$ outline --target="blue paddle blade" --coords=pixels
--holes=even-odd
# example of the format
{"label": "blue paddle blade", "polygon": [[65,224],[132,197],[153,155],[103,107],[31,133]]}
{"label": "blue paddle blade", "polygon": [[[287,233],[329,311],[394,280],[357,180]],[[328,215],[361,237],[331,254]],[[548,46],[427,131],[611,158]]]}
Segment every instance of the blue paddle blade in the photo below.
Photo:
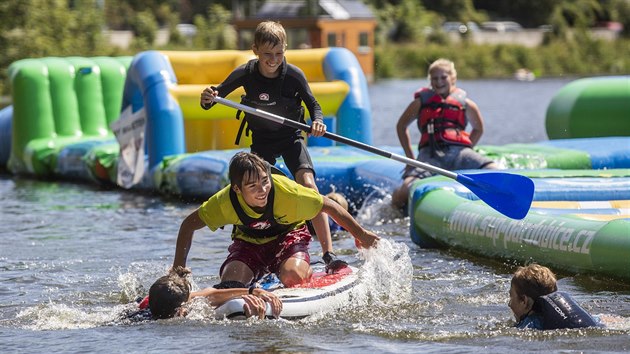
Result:
{"label": "blue paddle blade", "polygon": [[530,178],[520,175],[501,172],[491,172],[487,173],[463,174],[458,174],[456,180],[465,186],[487,204],[504,215],[514,219],[522,219],[527,215],[532,203],[534,192],[534,183]]}

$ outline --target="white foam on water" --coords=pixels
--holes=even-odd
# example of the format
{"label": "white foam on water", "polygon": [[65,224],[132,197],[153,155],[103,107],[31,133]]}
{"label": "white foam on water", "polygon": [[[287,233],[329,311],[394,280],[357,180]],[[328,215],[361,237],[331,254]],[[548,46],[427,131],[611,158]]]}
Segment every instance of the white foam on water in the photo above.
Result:
{"label": "white foam on water", "polygon": [[23,322],[22,328],[33,330],[53,330],[76,329],[83,329],[96,327],[113,322],[123,310],[125,306],[120,305],[112,307],[103,307],[87,310],[83,308],[70,306],[63,304],[57,304],[51,302],[43,304],[23,310],[16,315],[16,320]]}
{"label": "white foam on water", "polygon": [[330,309],[298,321],[302,323],[314,324],[322,320],[328,320],[333,316],[342,313],[341,317],[356,316],[363,318],[367,311],[371,313],[380,307],[397,306],[395,305],[411,301],[413,268],[408,248],[404,243],[396,242],[382,238],[376,247],[369,249],[360,249],[357,256],[364,263],[358,267],[358,284],[351,290],[349,301],[336,304]]}
{"label": "white foam on water", "polygon": [[[15,320],[21,328],[33,330],[54,330],[91,328],[120,322],[121,316],[124,312],[133,311],[136,307],[136,298],[147,296],[150,285],[159,277],[167,273],[167,267],[153,263],[131,263],[127,270],[118,274],[115,280],[120,291],[104,292],[98,294],[88,293],[78,293],[70,303],[60,303],[64,300],[50,298],[48,302],[39,304],[22,310],[16,314]],[[112,301],[116,303],[110,305]]]}

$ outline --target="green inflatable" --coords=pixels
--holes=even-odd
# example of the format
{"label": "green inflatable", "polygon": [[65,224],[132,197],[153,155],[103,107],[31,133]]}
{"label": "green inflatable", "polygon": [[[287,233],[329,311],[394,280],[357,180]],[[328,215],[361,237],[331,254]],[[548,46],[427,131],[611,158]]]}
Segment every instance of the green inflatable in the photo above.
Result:
{"label": "green inflatable", "polygon": [[630,136],[630,76],[616,76],[612,77],[586,78],[573,81],[561,89],[553,98],[548,107],[546,114],[546,131],[549,139],[582,138],[616,136]]}
{"label": "green inflatable", "polygon": [[76,57],[49,57],[35,59],[26,59],[14,62],[9,68],[9,75],[12,85],[13,112],[12,143],[8,166],[13,173],[25,173],[40,176],[50,176],[54,170],[55,156],[63,146],[89,139],[113,139],[109,124],[118,118],[121,108],[123,89],[127,71],[132,57],[96,57],[92,58]]}

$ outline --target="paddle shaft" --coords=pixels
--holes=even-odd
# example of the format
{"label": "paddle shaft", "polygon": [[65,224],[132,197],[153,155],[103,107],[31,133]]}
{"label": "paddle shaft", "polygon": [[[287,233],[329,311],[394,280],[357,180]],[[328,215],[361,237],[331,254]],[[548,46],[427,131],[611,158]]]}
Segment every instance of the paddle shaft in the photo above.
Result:
{"label": "paddle shaft", "polygon": [[[396,154],[368,145],[364,143],[347,138],[333,133],[325,132],[323,136],[332,140],[361,149],[388,158],[413,166],[417,167],[457,180],[458,174],[447,170]],[[221,104],[267,119],[276,123],[305,131],[311,133],[311,127],[305,124],[284,118],[280,116],[235,102],[221,97],[215,97],[214,101]]]}

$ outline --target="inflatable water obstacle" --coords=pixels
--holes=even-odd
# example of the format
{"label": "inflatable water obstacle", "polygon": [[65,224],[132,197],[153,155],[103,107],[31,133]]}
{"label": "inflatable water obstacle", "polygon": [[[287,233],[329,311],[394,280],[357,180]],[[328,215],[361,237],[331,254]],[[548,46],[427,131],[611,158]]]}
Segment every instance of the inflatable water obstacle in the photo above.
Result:
{"label": "inflatable water obstacle", "polygon": [[492,258],[515,260],[522,262],[534,261],[559,269],[581,273],[597,273],[630,280],[630,169],[610,169],[606,170],[529,170],[520,172],[532,178],[535,184],[534,202],[527,216],[522,220],[508,219],[482,203],[469,191],[457,184],[438,176],[415,182],[411,199],[412,220],[411,238],[417,244],[427,247],[445,245]]}
{"label": "inflatable water obstacle", "polygon": [[562,88],[552,99],[547,109],[545,122],[547,135],[551,139],[579,138],[617,136],[630,136],[630,76],[614,76],[612,77],[584,78],[573,81]]}
{"label": "inflatable water obstacle", "polygon": [[577,273],[595,273],[625,280],[630,280],[630,137],[630,76],[580,79],[569,84],[554,96],[547,110],[546,125],[548,135],[552,140],[531,144],[510,144],[503,146],[480,146],[476,149],[505,167],[520,169],[512,171],[531,177],[535,185],[534,201],[528,214],[521,220],[509,219],[481,202],[475,195],[455,182],[439,177],[433,177],[416,182],[411,189],[409,200],[410,234],[413,242],[423,247],[452,247],[490,258],[516,261],[520,263],[534,261],[554,268]]}
{"label": "inflatable water obstacle", "polygon": [[[128,108],[135,114],[142,111],[147,126],[143,133],[143,144],[146,154],[146,171],[138,188],[171,191],[186,190],[187,186],[169,186],[169,173],[160,173],[163,167],[173,170],[175,164],[196,166],[208,160],[206,156],[196,157],[195,153],[248,147],[252,141],[245,135],[237,147],[234,142],[240,122],[235,119],[236,112],[225,107],[217,107],[209,111],[199,108],[200,91],[208,85],[220,83],[235,68],[252,58],[251,51],[164,52],[147,51],[133,57],[59,58],[26,59],[15,62],[9,67],[13,96],[13,105],[0,111],[0,128],[11,143],[9,151],[4,144],[0,163],[7,166],[9,172],[47,178],[78,179],[115,183],[120,149],[110,127]],[[303,70],[314,94],[322,107],[328,130],[371,144],[371,117],[366,80],[355,57],[345,48],[306,49],[286,52],[287,60]],[[328,139],[309,138],[309,146],[333,146]],[[236,91],[227,98],[238,100],[243,92]],[[223,171],[219,169],[213,173],[221,175]]]}
{"label": "inflatable water obstacle", "polygon": [[[96,183],[117,183],[122,150],[111,129],[126,113],[144,123],[141,146],[143,167],[140,180],[131,188],[184,197],[206,198],[227,184],[227,164],[235,152],[246,149],[250,142],[245,136],[238,147],[233,142],[239,125],[232,108],[218,106],[207,112],[199,108],[199,94],[206,85],[220,83],[230,71],[253,57],[249,51],[163,52],[147,51],[133,57],[55,58],[24,59],[13,63],[9,69],[14,104],[0,111],[0,165],[12,173],[50,179],[81,180]],[[570,132],[571,137],[534,143],[476,147],[477,151],[492,158],[511,172],[531,177],[535,184],[534,206],[523,220],[517,221],[502,216],[479,200],[462,185],[441,177],[434,177],[415,183],[409,197],[411,240],[424,247],[439,245],[454,246],[490,257],[535,261],[579,272],[595,272],[628,279],[628,216],[626,176],[630,167],[630,131],[626,126],[630,112],[630,94],[623,84],[629,77],[577,80],[576,88],[562,90],[553,100],[547,113],[548,135]],[[286,51],[287,60],[303,70],[316,97],[322,106],[328,131],[371,145],[371,115],[366,81],[356,59],[344,48]],[[322,138],[309,138],[308,142],[316,170],[318,187],[323,194],[334,190],[343,193],[355,208],[372,195],[385,195],[398,186],[403,165],[399,162]],[[611,119],[596,119],[605,131],[595,133],[594,137],[581,135],[597,131],[588,124],[581,108],[585,102],[597,106],[597,116]],[[594,90],[590,87],[618,87],[613,92]],[[401,147],[382,147],[396,154],[402,154]],[[236,92],[227,99],[238,101],[242,92]],[[276,167],[289,173],[280,159]],[[588,205],[588,217],[578,210]]]}

